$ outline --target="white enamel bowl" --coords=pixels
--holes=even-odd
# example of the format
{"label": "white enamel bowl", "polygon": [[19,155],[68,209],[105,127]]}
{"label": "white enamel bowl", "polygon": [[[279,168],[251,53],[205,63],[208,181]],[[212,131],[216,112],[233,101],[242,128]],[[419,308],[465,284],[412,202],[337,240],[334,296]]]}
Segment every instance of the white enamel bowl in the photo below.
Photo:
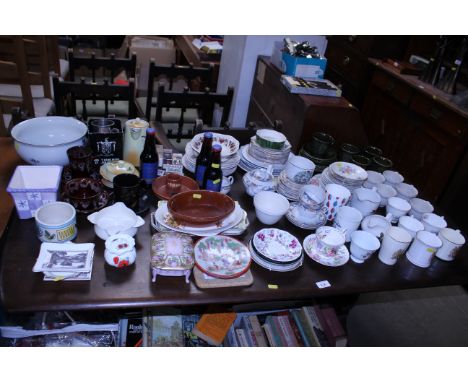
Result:
{"label": "white enamel bowl", "polygon": [[13,127],[11,134],[15,141],[15,148],[21,158],[30,164],[37,165],[67,165],[69,162],[67,155],[67,150],[74,146],[79,146],[84,144],[84,138],[88,130],[86,125],[82,122],[70,117],[51,116],[33,118],[22,122]]}

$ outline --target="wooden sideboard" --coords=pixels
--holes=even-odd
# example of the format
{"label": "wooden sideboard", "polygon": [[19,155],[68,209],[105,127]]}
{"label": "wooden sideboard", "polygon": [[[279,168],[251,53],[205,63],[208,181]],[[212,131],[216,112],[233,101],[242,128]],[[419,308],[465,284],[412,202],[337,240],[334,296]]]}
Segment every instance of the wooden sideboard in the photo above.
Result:
{"label": "wooden sideboard", "polygon": [[370,59],[369,62],[376,67],[363,110],[363,120],[370,142],[383,149],[386,156],[393,160],[395,168],[399,169],[407,182],[415,185],[420,192],[420,196],[434,202],[440,202],[452,179],[460,169],[459,165],[466,152],[468,133],[468,112],[460,108],[450,101],[450,96],[431,86],[418,80],[417,76],[401,75],[389,65],[378,60]]}
{"label": "wooden sideboard", "polygon": [[259,56],[256,68],[247,118],[247,122],[254,122],[261,126],[273,126],[273,121],[280,119],[283,123],[283,129],[291,143],[293,151],[297,152],[304,143],[311,139],[312,134],[317,131],[325,131],[335,138],[338,148],[341,143],[347,142],[362,146],[367,145],[367,138],[360,118],[359,111],[343,97],[330,97],[293,94],[280,82],[281,71],[270,61],[269,57]]}

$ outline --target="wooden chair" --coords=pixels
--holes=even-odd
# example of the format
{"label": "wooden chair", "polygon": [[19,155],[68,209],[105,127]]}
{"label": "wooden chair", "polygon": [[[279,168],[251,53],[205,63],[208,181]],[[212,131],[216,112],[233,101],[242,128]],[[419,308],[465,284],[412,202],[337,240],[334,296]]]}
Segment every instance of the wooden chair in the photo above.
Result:
{"label": "wooden chair", "polygon": [[[135,102],[135,83],[133,78],[130,78],[128,85],[109,84],[107,80],[102,84],[96,84],[86,83],[83,77],[80,82],[62,81],[56,75],[53,79],[54,96],[56,107],[56,111],[57,115],[61,115],[76,116],[85,121],[88,119],[87,101],[102,101],[104,108],[102,113],[98,117],[108,117],[113,114],[109,111],[109,102],[124,101],[127,103],[127,119],[134,118],[137,116],[137,112]],[[81,103],[81,113],[78,112],[76,107],[77,103]]]}
{"label": "wooden chair", "polygon": [[[154,93],[154,84],[156,80],[159,84],[164,83],[166,90],[181,92],[187,87],[193,91],[206,88],[211,88],[212,80],[213,66],[203,67],[195,67],[192,65],[184,66],[172,64],[173,65],[157,65],[154,59],[151,59],[149,67],[148,76],[147,97],[137,97],[137,104],[141,114],[148,120],[155,120],[155,112],[157,105],[157,98]],[[179,115],[178,111],[166,109],[162,117],[164,122],[177,122]],[[198,117],[194,111],[186,111],[184,116],[186,122],[194,122]]]}
{"label": "wooden chair", "polygon": [[[229,87],[227,93],[211,93],[208,89],[203,92],[194,91],[190,91],[186,87],[182,93],[170,91],[166,91],[164,85],[160,85],[158,89],[158,94],[155,121],[161,123],[169,139],[175,139],[177,143],[181,143],[181,139],[192,139],[195,127],[195,121],[192,123],[185,120],[185,114],[188,109],[196,109],[199,116],[208,126],[213,126],[213,116],[216,106],[223,109],[220,120],[220,126],[225,126],[228,120],[229,115],[234,92],[233,88]],[[174,123],[167,123],[162,120],[163,110],[168,108],[175,108],[178,112],[178,120]],[[176,133],[172,132],[176,129]]]}

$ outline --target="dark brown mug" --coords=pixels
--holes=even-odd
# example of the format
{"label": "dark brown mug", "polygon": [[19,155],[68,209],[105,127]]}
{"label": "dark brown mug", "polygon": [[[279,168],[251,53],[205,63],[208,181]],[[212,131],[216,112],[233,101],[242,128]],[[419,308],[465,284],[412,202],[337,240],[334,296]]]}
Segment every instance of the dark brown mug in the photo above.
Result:
{"label": "dark brown mug", "polygon": [[139,202],[140,198],[146,189],[146,185],[143,180],[136,175],[132,174],[119,174],[113,178],[114,202],[122,202],[129,208],[137,212],[139,206]]}
{"label": "dark brown mug", "polygon": [[73,178],[88,177],[94,170],[94,158],[92,150],[89,146],[75,146],[67,149],[67,156],[68,156]]}

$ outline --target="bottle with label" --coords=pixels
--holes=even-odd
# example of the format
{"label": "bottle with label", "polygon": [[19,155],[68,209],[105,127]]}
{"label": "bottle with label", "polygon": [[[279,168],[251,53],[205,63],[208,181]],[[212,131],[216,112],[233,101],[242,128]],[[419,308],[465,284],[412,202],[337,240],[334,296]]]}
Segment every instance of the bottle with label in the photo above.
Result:
{"label": "bottle with label", "polygon": [[142,179],[144,179],[147,185],[151,185],[156,177],[157,177],[158,165],[159,160],[155,145],[155,130],[152,128],[148,128],[146,132],[145,144],[140,156],[140,175]]}
{"label": "bottle with label", "polygon": [[204,177],[206,170],[211,164],[211,151],[212,147],[213,135],[211,132],[204,133],[204,137],[201,150],[198,156],[196,161],[195,174],[195,179],[200,187],[204,186],[203,185]]}
{"label": "bottle with label", "polygon": [[220,192],[222,183],[222,178],[223,176],[221,168],[221,152],[222,148],[220,144],[215,144],[212,148],[211,155],[212,159],[211,162],[211,166],[206,170],[203,183],[203,188],[207,190],[215,191]]}

